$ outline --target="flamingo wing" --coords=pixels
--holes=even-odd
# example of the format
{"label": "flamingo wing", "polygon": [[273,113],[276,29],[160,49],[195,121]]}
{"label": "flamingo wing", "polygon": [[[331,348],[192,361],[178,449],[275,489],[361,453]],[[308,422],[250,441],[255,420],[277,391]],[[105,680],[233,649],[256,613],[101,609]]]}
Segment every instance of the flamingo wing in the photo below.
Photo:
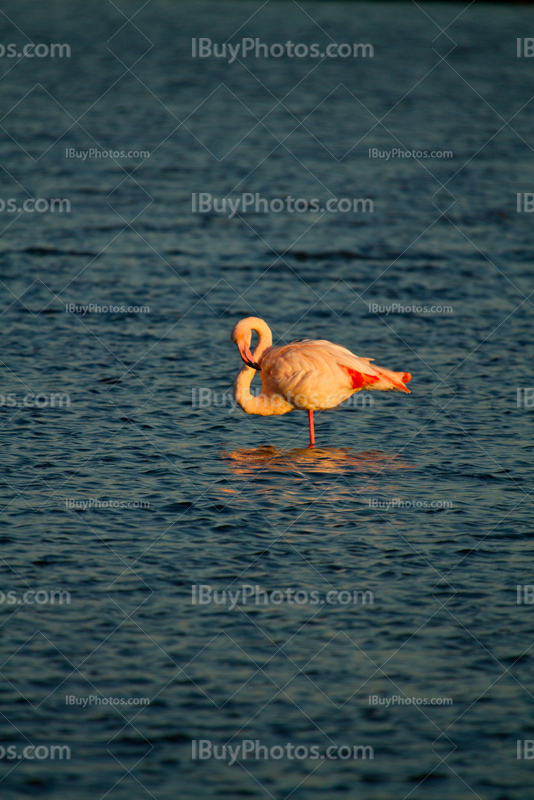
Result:
{"label": "flamingo wing", "polygon": [[298,407],[318,410],[332,407],[342,402],[358,390],[409,391],[404,385],[411,377],[409,373],[396,372],[370,364],[371,359],[360,358],[347,349],[326,340],[297,340],[288,345],[272,347],[263,354],[260,361],[263,392],[270,394],[279,393]]}
{"label": "flamingo wing", "polygon": [[402,391],[410,393],[405,384],[411,380],[411,374],[407,372],[397,372],[369,363],[375,360],[373,359],[358,357],[346,348],[324,340],[318,340],[316,343],[321,345],[329,354],[331,358],[336,358],[340,367],[348,372],[352,380],[352,388],[357,389],[388,391]]}

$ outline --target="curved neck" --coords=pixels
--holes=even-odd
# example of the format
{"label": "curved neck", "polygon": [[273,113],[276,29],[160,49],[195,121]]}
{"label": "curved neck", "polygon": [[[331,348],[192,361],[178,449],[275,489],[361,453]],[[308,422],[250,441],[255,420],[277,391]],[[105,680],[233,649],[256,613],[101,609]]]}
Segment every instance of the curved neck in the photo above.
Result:
{"label": "curved neck", "polygon": [[[256,370],[244,364],[237,376],[234,388],[234,397],[246,413],[265,415],[271,414],[269,398],[263,393],[256,397],[250,393],[250,387],[255,374]],[[258,341],[252,355],[253,362],[258,363],[262,356],[272,345],[272,337],[271,330],[265,322],[257,317],[252,319],[248,332],[248,345],[250,345],[253,330],[258,334]]]}
{"label": "curved neck", "polygon": [[250,347],[252,331],[256,332],[258,336],[258,341],[254,350],[253,355],[254,361],[258,363],[261,357],[272,345],[272,334],[270,329],[264,321],[258,318],[256,318],[250,327],[248,342]]}
{"label": "curved neck", "polygon": [[250,386],[254,377],[256,370],[250,367],[243,365],[237,376],[234,387],[234,397],[245,412],[251,414],[259,414],[265,406],[265,399],[262,395],[258,396],[251,395]]}

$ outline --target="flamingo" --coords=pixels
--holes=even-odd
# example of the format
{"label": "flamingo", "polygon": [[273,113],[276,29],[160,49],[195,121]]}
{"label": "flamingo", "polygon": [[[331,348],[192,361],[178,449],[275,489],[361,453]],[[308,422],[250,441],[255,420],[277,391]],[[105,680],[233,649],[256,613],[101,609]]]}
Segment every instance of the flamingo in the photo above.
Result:
{"label": "flamingo", "polygon": [[[409,372],[397,372],[370,364],[374,359],[358,357],[346,348],[325,340],[296,340],[287,345],[273,347],[271,330],[263,319],[255,317],[248,317],[241,320],[234,326],[231,337],[232,342],[237,345],[244,364],[237,376],[234,388],[234,398],[246,413],[266,416],[281,415],[296,409],[304,409],[308,411],[310,447],[314,447],[315,443],[313,412],[327,409],[337,406],[353,394],[362,390],[402,391],[410,393],[405,384],[412,378]],[[250,386],[256,371],[261,371],[262,392],[257,396],[252,396]],[[257,333],[258,341],[252,354],[250,350],[252,331]]]}

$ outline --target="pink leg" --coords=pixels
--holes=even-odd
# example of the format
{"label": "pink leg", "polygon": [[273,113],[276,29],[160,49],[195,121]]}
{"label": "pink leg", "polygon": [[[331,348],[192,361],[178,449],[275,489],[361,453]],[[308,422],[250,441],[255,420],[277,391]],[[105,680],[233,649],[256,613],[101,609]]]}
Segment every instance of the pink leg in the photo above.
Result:
{"label": "pink leg", "polygon": [[308,414],[309,421],[310,441],[310,447],[314,447],[315,445],[314,424],[313,415],[313,411],[309,409]]}

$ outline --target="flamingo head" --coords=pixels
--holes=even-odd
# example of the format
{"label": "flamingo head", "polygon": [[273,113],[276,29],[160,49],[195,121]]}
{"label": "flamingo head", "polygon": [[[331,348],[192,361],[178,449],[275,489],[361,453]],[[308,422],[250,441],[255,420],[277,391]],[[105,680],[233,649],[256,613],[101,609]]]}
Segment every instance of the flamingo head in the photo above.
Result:
{"label": "flamingo head", "polygon": [[253,328],[250,322],[256,318],[248,318],[242,320],[235,325],[231,337],[231,341],[238,346],[240,355],[245,365],[259,371],[261,368],[257,362],[255,362],[250,350],[250,346]]}

